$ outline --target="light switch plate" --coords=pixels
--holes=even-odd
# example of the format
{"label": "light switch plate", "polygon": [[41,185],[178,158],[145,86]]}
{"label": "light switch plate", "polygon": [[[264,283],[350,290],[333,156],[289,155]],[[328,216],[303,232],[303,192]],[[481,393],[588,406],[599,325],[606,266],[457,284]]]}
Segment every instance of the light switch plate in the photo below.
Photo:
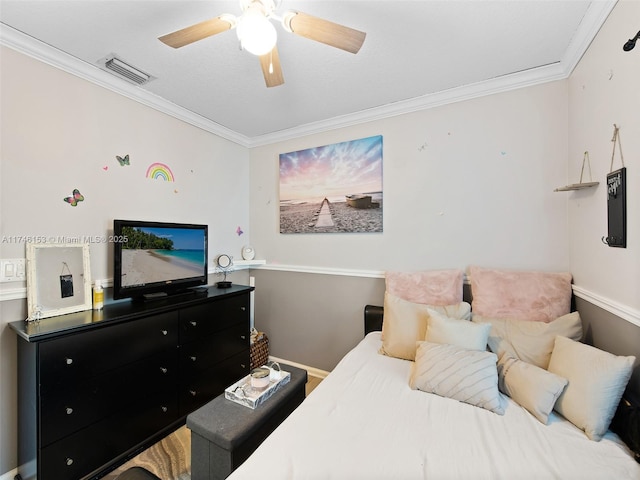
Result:
{"label": "light switch plate", "polygon": [[16,258],[12,259],[0,259],[0,282],[21,282],[26,280],[26,259],[22,258]]}

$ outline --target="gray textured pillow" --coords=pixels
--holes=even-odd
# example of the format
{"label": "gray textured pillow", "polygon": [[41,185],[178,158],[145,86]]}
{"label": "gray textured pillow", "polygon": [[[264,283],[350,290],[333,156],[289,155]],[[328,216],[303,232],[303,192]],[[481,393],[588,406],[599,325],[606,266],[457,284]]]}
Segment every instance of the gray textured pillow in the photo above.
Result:
{"label": "gray textured pillow", "polygon": [[485,351],[468,350],[454,345],[446,344],[436,344],[428,342],[419,342],[416,353],[415,362],[410,381],[411,388],[453,399],[489,410],[500,415],[504,415],[504,409],[498,388],[498,378],[496,364],[497,358],[495,354]]}
{"label": "gray textured pillow", "polygon": [[544,369],[547,369],[554,345],[555,337],[559,335],[578,341],[582,339],[582,323],[578,312],[574,312],[562,316],[548,323],[511,319],[498,319],[485,317],[474,314],[471,320],[476,323],[491,323],[491,331],[488,341],[489,348],[501,358],[505,352],[516,358]]}
{"label": "gray textured pillow", "polygon": [[559,336],[556,339],[548,370],[568,380],[568,385],[556,402],[555,409],[574,425],[583,430],[590,439],[599,441],[606,432],[631,375],[635,360],[635,356],[617,356],[588,345]]}
{"label": "gray textured pillow", "polygon": [[562,393],[567,383],[566,379],[538,367],[517,359],[506,353],[498,360],[498,385],[501,392],[507,395],[537,418],[542,423],[546,425],[550,414],[558,398]]}

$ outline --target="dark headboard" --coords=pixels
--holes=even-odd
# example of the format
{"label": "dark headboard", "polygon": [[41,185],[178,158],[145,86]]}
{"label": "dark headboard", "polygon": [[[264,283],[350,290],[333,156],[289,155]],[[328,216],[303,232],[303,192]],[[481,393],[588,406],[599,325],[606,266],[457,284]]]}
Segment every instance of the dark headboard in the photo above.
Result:
{"label": "dark headboard", "polygon": [[370,305],[366,305],[364,309],[364,334],[366,335],[373,331],[382,331],[383,315],[383,307],[379,306]]}

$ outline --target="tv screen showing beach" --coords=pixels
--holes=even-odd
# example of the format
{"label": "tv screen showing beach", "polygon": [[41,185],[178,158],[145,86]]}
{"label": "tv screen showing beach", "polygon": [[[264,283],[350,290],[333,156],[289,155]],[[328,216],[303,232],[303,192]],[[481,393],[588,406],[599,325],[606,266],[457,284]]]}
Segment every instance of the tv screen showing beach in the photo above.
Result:
{"label": "tv screen showing beach", "polygon": [[137,227],[123,226],[122,236],[128,238],[122,245],[121,282],[122,287],[133,287],[161,282],[165,283],[202,276],[204,271],[205,259],[205,231],[201,229],[171,228],[159,227]]}

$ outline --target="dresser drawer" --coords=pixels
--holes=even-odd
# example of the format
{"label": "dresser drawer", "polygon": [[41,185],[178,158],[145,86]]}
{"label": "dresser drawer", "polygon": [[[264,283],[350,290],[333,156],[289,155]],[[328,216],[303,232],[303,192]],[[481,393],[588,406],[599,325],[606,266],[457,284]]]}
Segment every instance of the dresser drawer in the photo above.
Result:
{"label": "dresser drawer", "polygon": [[245,376],[249,374],[249,350],[247,349],[215,365],[206,371],[195,377],[181,381],[180,394],[179,398],[180,402],[180,415],[187,415],[198,408],[224,392],[224,389]]}
{"label": "dresser drawer", "polygon": [[215,364],[241,352],[249,348],[250,340],[247,324],[238,324],[207,337],[180,346],[180,368],[181,376],[188,378],[199,375],[208,370]]}
{"label": "dresser drawer", "polygon": [[51,388],[41,395],[41,445],[45,446],[108,416],[132,403],[148,398],[159,392],[165,392],[174,389],[178,379],[178,370],[177,351],[173,350],[126,366],[63,388]]}
{"label": "dresser drawer", "polygon": [[90,473],[174,422],[179,418],[177,400],[175,393],[165,393],[148,398],[143,402],[139,402],[95,424],[42,449],[39,464],[38,479],[44,480],[78,479]]}
{"label": "dresser drawer", "polygon": [[240,323],[249,323],[249,294],[244,294],[223,299],[212,303],[185,308],[180,311],[180,342],[187,342],[227,328],[232,325]]}
{"label": "dresser drawer", "polygon": [[42,342],[39,349],[40,381],[43,388],[51,385],[70,382],[78,382],[80,378],[98,375],[143,358],[151,356],[176,346],[178,338],[178,312],[170,312],[140,319],[121,324],[107,326],[93,331],[77,333],[66,337]]}

